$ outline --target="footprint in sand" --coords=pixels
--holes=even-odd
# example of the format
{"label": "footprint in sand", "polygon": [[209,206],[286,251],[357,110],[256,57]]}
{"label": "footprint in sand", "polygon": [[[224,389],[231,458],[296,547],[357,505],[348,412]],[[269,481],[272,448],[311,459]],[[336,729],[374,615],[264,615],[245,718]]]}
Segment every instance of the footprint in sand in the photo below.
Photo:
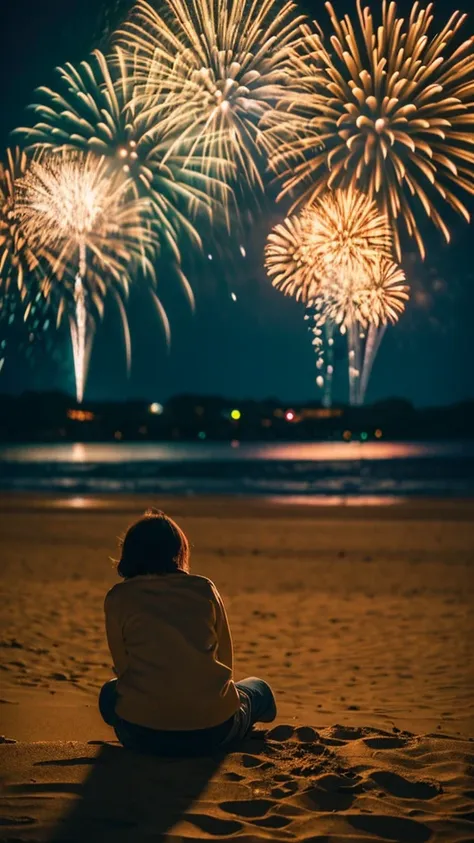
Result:
{"label": "footprint in sand", "polygon": [[259,818],[264,816],[271,808],[277,804],[276,802],[263,799],[253,799],[255,800],[241,801],[229,801],[220,803],[220,808],[226,812],[249,818]]}
{"label": "footprint in sand", "polygon": [[291,818],[286,817],[282,815],[273,814],[269,816],[261,819],[257,819],[252,821],[254,825],[259,826],[265,828],[278,829],[283,828],[292,822]]}
{"label": "footprint in sand", "polygon": [[364,738],[364,742],[369,748],[376,749],[391,749],[400,748],[406,746],[407,740],[396,736],[392,737],[379,736],[379,737]]}
{"label": "footprint in sand", "polygon": [[374,782],[392,795],[399,798],[406,799],[415,799],[428,800],[434,798],[440,793],[440,789],[436,785],[421,781],[412,781],[389,771],[374,771],[369,776]]}
{"label": "footprint in sand", "polygon": [[236,821],[213,817],[205,814],[186,814],[186,820],[199,828],[203,832],[217,836],[232,835],[242,830],[242,823]]}
{"label": "footprint in sand", "polygon": [[347,819],[353,828],[357,829],[390,841],[396,841],[396,843],[424,843],[432,837],[432,831],[425,825],[414,820],[386,815],[356,815],[346,815]]}
{"label": "footprint in sand", "polygon": [[246,754],[242,756],[242,763],[245,768],[262,767],[265,762],[263,761],[261,757]]}
{"label": "footprint in sand", "polygon": [[290,740],[293,736],[295,732],[295,728],[289,725],[282,724],[268,731],[267,735],[267,739],[272,741],[283,742]]}
{"label": "footprint in sand", "polygon": [[244,776],[234,772],[225,772],[223,776],[226,780],[234,782],[236,782],[244,780],[245,778]]}

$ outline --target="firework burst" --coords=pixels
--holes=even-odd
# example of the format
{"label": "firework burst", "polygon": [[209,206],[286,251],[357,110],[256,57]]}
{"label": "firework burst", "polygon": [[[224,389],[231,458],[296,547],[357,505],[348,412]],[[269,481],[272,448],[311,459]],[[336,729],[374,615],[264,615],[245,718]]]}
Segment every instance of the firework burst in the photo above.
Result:
{"label": "firework burst", "polygon": [[269,234],[265,248],[265,264],[267,272],[274,286],[286,295],[292,296],[298,300],[304,300],[308,290],[313,289],[318,283],[315,267],[311,237],[311,228],[307,214],[299,214],[288,218],[282,223],[275,226]]}
{"label": "firework burst", "polygon": [[406,282],[406,275],[402,268],[391,260],[379,255],[374,265],[370,267],[368,272],[363,271],[355,282],[355,287],[358,291],[355,296],[356,318],[362,326],[373,325],[377,328],[389,324],[395,324],[405,309],[406,303],[409,299],[409,288]]}
{"label": "firework burst", "polygon": [[40,257],[31,247],[25,237],[17,211],[17,181],[26,175],[28,167],[28,160],[25,153],[16,148],[15,150],[7,149],[6,164],[0,163],[0,285],[3,294],[9,292],[12,285],[16,288],[23,299],[27,294],[27,287],[25,281],[28,277],[40,274]]}
{"label": "firework burst", "polygon": [[304,208],[300,213],[289,218],[275,228],[268,238],[265,254],[267,272],[272,278],[273,285],[288,294],[305,301],[312,297],[321,285],[325,286],[330,278],[353,274],[355,267],[368,266],[367,272],[380,254],[389,258],[392,247],[391,229],[387,218],[379,212],[375,203],[355,188],[350,187],[346,190],[330,191]]}
{"label": "firework burst", "polygon": [[369,9],[357,0],[358,24],[347,15],[340,21],[331,3],[326,3],[333,31],[328,44],[321,30],[307,33],[304,51],[292,50],[293,70],[300,80],[299,96],[292,102],[282,97],[282,117],[267,128],[268,143],[274,147],[271,165],[283,177],[283,193],[296,192],[301,201],[310,202],[329,187],[357,185],[375,199],[394,227],[397,254],[400,258],[399,228],[401,223],[416,242],[423,257],[425,252],[416,214],[425,213],[449,241],[449,230],[438,207],[449,207],[469,220],[469,212],[459,195],[474,193],[474,38],[461,39],[461,32],[466,16],[455,11],[440,32],[432,35],[433,3],[423,7],[416,1],[406,21],[398,17],[395,3],[384,0],[381,5],[381,24],[377,26]]}
{"label": "firework burst", "polygon": [[129,185],[120,173],[111,174],[107,159],[75,152],[64,152],[50,155],[44,154],[32,163],[24,178],[18,182],[17,212],[26,243],[48,255],[50,295],[57,294],[57,282],[61,282],[59,319],[68,296],[73,301],[74,315],[71,319],[71,333],[74,355],[78,401],[82,401],[91,338],[88,332],[88,304],[89,300],[101,314],[104,300],[111,280],[126,292],[134,269],[138,266],[153,274],[154,238],[146,218],[149,207],[146,200],[130,199]]}
{"label": "firework burst", "polygon": [[388,258],[379,254],[371,264],[352,263],[349,272],[345,275],[340,275],[337,271],[328,274],[309,304],[319,313],[319,325],[329,320],[346,329],[351,324],[357,322],[364,330],[370,325],[377,327],[390,323],[395,324],[404,310],[409,297],[409,291],[404,270]]}
{"label": "firework burst", "polygon": [[[249,184],[263,188],[260,171],[264,138],[259,125],[263,116],[276,105],[291,81],[290,49],[298,43],[304,18],[295,14],[295,3],[287,2],[281,6],[274,0],[166,0],[163,16],[144,0],[138,0],[118,36],[122,47],[136,56],[139,80],[143,77],[148,88],[145,92],[145,106],[153,119],[165,119],[179,137],[178,146],[185,139],[194,138],[192,149],[200,144],[205,159],[233,162]],[[167,88],[168,97],[159,96],[150,101],[150,81],[157,78],[160,94]],[[227,168],[221,175],[228,178],[229,173]]]}
{"label": "firework burst", "polygon": [[31,107],[37,119],[33,127],[18,130],[32,147],[51,149],[77,149],[108,158],[112,167],[124,173],[136,198],[147,198],[151,204],[151,221],[161,249],[171,252],[176,266],[176,274],[192,306],[194,302],[193,292],[181,269],[181,242],[184,237],[195,246],[201,248],[201,240],[196,223],[197,218],[215,219],[219,217],[231,194],[228,187],[217,175],[217,171],[228,176],[232,165],[208,156],[204,172],[202,147],[189,138],[178,146],[173,126],[162,115],[151,114],[149,103],[163,100],[162,85],[153,72],[152,79],[140,73],[140,97],[137,96],[137,66],[134,58],[116,47],[108,57],[98,50],[91,55],[90,60],[77,66],[70,64],[58,69],[59,79],[57,89],[38,88],[40,102]]}
{"label": "firework burst", "polygon": [[[46,87],[37,90],[44,103],[31,106],[39,120],[33,127],[19,130],[31,146],[54,149],[75,148],[109,158],[125,173],[137,196],[147,196],[152,203],[159,234],[179,256],[179,238],[183,230],[199,245],[200,239],[189,212],[205,211],[210,214],[228,192],[224,184],[210,172],[203,173],[201,149],[197,146],[191,155],[191,141],[176,146],[169,122],[152,118],[145,104],[155,97],[161,100],[161,86],[153,76],[153,82],[140,76],[141,107],[136,96],[137,64],[116,47],[109,57],[96,50],[88,62],[82,62],[77,68],[70,64],[58,69],[60,79],[58,92]],[[219,161],[221,169],[228,173],[231,166]],[[210,171],[217,162],[209,158]]]}

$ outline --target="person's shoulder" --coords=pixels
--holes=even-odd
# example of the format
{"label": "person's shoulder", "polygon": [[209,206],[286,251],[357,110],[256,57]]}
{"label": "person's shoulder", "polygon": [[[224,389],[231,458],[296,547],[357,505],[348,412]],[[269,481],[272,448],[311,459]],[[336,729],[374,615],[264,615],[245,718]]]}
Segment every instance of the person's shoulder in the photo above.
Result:
{"label": "person's shoulder", "polygon": [[126,582],[122,581],[115,584],[106,594],[104,602],[105,607],[116,605],[120,600]]}
{"label": "person's shoulder", "polygon": [[190,587],[207,595],[214,594],[217,590],[214,584],[211,580],[206,577],[199,575],[191,574],[187,574],[187,581]]}

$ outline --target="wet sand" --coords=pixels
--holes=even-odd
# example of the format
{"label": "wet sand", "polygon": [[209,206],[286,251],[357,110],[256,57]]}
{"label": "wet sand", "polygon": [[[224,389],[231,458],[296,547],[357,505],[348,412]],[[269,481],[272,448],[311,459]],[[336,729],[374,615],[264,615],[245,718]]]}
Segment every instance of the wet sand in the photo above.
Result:
{"label": "wet sand", "polygon": [[[66,500],[23,496],[0,499],[0,534],[2,539],[1,732],[10,742],[0,746],[4,784],[0,814],[0,839],[117,841],[214,839],[322,841],[327,840],[474,841],[474,679],[474,502],[421,502],[381,507],[313,507],[234,499],[146,500],[134,499]],[[236,676],[259,674],[274,684],[279,706],[278,723],[267,733],[260,729],[240,750],[222,758],[175,761],[141,758],[121,749],[96,712],[97,689],[111,674],[103,627],[103,597],[116,578],[110,558],[116,553],[116,538],[149,502],[171,512],[188,533],[193,546],[193,570],[214,579],[225,600],[234,637]]]}

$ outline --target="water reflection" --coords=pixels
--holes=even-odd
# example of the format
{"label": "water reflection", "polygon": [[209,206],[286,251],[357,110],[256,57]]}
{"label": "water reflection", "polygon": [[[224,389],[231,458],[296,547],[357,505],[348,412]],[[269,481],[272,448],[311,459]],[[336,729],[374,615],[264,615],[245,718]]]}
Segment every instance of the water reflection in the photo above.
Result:
{"label": "water reflection", "polygon": [[447,457],[463,455],[474,456],[474,443],[445,442],[416,443],[374,441],[370,442],[260,443],[241,443],[238,449],[234,443],[86,443],[15,445],[0,448],[0,461],[23,463],[79,463],[174,462],[263,461],[329,461],[333,462],[370,460],[371,461],[414,458]]}

